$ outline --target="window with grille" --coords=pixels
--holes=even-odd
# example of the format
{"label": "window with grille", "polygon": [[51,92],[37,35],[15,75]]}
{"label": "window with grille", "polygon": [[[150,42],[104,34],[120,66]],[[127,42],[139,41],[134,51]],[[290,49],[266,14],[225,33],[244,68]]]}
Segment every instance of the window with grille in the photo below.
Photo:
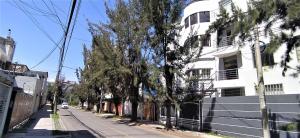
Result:
{"label": "window with grille", "polygon": [[269,85],[265,85],[265,94],[268,95],[277,95],[284,94],[283,89],[283,85],[281,84],[267,84]]}
{"label": "window with grille", "polygon": [[210,35],[200,35],[201,42],[201,46],[210,46]]}
{"label": "window with grille", "polygon": [[189,17],[186,17],[185,20],[185,28],[188,28],[189,26]]}
{"label": "window with grille", "polygon": [[232,2],[232,0],[221,0],[219,3],[220,6],[224,7],[230,5]]}
{"label": "window with grille", "polygon": [[198,21],[197,13],[195,13],[191,15],[190,18],[190,25],[193,25],[199,22]]}
{"label": "window with grille", "polygon": [[201,69],[200,71],[201,73],[199,77],[201,78],[199,79],[209,79],[210,78],[211,70],[212,69],[206,68],[205,69]]}
{"label": "window with grille", "polygon": [[203,22],[210,22],[210,12],[208,11],[202,11],[204,12],[199,12],[200,23]]}

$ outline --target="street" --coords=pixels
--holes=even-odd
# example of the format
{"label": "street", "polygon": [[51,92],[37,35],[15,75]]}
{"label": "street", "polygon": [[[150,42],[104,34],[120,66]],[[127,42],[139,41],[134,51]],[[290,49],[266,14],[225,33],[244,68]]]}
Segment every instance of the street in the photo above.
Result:
{"label": "street", "polygon": [[138,138],[136,137],[158,138],[170,138],[171,136],[166,135],[159,132],[155,132],[142,129],[134,126],[130,126],[125,123],[117,122],[110,118],[103,118],[95,116],[93,113],[75,109],[75,108],[70,107],[72,108],[66,109],[60,109],[59,113],[61,117],[62,122],[66,130],[70,132],[73,138],[74,137],[83,138],[104,137],[112,137],[114,138],[119,137]]}

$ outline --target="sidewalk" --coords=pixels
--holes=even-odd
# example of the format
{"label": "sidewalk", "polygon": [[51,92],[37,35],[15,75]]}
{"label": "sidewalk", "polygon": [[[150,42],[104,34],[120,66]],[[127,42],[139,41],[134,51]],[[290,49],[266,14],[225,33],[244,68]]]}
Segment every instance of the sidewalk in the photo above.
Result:
{"label": "sidewalk", "polygon": [[52,119],[50,116],[51,112],[50,108],[50,104],[47,104],[34,115],[30,118],[28,122],[21,128],[16,129],[13,131],[8,133],[5,137],[6,138],[53,138],[52,133],[54,126]]}

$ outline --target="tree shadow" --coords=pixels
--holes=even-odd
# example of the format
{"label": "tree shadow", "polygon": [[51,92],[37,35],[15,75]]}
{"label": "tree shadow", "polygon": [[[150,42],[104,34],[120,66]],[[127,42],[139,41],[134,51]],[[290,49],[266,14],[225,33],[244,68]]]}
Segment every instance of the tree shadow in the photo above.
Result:
{"label": "tree shadow", "polygon": [[14,131],[9,133],[4,136],[4,138],[8,138],[23,137],[53,137],[70,138],[95,138],[100,137],[94,135],[90,132],[88,130],[84,130],[68,131],[56,130],[38,129],[29,129],[31,130],[21,131]]}
{"label": "tree shadow", "polygon": [[209,109],[208,113],[207,113],[205,118],[203,122],[203,131],[210,132],[211,132],[212,127],[211,124],[211,123],[213,119],[214,113],[214,111],[216,100],[215,96],[213,99],[212,97],[211,106]]}
{"label": "tree shadow", "polygon": [[270,122],[269,120],[270,124],[270,134],[272,138],[279,138],[280,135],[279,134],[277,130],[277,125],[276,121],[277,119],[277,115],[276,114],[271,112],[270,110],[269,112],[269,118]]}

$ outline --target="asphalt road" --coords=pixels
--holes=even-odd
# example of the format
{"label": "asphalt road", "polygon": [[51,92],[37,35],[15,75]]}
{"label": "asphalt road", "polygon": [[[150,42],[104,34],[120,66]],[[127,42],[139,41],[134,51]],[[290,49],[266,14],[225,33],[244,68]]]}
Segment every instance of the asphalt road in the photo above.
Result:
{"label": "asphalt road", "polygon": [[147,138],[171,138],[171,136],[165,135],[159,132],[151,131],[132,126],[130,126],[125,123],[118,122],[111,119],[107,119],[95,116],[95,115],[90,112],[87,112],[79,110],[72,108],[68,108],[70,109],[60,109],[59,114],[60,112],[62,122],[66,130],[70,132],[72,137],[79,138],[88,138],[103,137],[116,138],[120,137],[133,138],[138,138],[142,137]]}

